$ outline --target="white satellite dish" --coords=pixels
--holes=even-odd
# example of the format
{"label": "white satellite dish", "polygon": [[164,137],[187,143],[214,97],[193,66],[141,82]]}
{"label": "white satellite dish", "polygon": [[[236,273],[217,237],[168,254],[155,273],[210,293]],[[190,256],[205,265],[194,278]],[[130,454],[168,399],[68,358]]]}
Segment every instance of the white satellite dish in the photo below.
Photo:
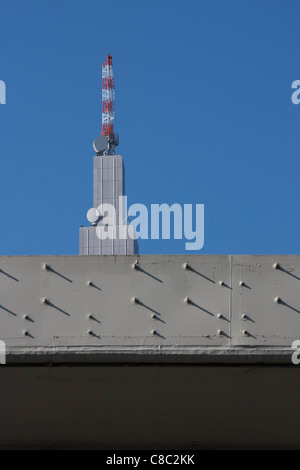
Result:
{"label": "white satellite dish", "polygon": [[99,137],[98,135],[94,141],[93,146],[93,147],[97,155],[100,155],[104,153],[104,152],[108,147],[108,142],[105,136],[101,135],[99,135]]}
{"label": "white satellite dish", "polygon": [[95,208],[92,208],[88,210],[87,214],[87,218],[89,222],[93,225],[95,225],[99,219],[100,215],[100,214],[99,210]]}

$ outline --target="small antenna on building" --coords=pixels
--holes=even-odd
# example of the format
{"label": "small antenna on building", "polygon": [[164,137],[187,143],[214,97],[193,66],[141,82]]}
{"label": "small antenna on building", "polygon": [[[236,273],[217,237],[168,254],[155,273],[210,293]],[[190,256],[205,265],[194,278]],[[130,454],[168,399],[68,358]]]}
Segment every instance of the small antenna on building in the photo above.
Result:
{"label": "small antenna on building", "polygon": [[112,62],[112,56],[108,54],[106,59],[102,66],[102,130],[101,135],[105,137],[107,141],[107,149],[102,153],[109,155],[115,155],[115,147],[119,145],[119,139],[118,135],[114,133],[115,104],[115,86]]}

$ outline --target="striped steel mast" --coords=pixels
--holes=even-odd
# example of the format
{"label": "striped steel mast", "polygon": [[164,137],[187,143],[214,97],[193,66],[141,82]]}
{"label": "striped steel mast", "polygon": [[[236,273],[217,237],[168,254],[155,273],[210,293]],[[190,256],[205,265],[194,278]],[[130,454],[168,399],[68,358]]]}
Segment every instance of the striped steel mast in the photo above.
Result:
{"label": "striped steel mast", "polygon": [[115,85],[112,61],[112,56],[108,54],[107,57],[102,66],[102,130],[101,134],[107,138],[108,144],[107,154],[111,155],[115,155],[115,148],[119,143],[119,139],[118,135],[114,133],[115,105]]}

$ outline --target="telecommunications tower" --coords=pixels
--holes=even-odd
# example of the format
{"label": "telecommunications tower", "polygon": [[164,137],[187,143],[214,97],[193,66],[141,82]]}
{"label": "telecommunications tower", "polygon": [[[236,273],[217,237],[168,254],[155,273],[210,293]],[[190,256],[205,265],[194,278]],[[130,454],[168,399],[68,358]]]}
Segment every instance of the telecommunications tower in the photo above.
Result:
{"label": "telecommunications tower", "polygon": [[115,154],[115,147],[119,145],[119,140],[118,135],[114,133],[115,104],[115,84],[113,70],[112,60],[112,56],[108,55],[106,59],[102,66],[102,130],[101,135],[105,136],[108,142],[107,154]]}
{"label": "telecommunications tower", "polygon": [[[79,236],[80,240],[79,255],[125,255],[138,253],[137,241],[132,237],[133,227],[127,225],[127,211],[124,205],[125,185],[125,170],[122,155],[115,155],[115,148],[119,143],[118,135],[114,131],[115,107],[115,85],[111,55],[108,55],[102,66],[102,128],[101,132],[94,141],[93,146],[95,152],[94,161],[94,196],[93,207],[86,213],[91,226],[87,227],[80,227]],[[115,217],[108,216],[104,209],[106,205],[111,205],[114,209]]]}

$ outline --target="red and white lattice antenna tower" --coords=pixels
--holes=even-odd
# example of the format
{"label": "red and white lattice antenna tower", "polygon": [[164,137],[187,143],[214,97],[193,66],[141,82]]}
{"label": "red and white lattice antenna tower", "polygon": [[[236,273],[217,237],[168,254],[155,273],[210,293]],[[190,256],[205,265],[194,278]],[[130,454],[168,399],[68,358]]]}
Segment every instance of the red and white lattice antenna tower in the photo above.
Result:
{"label": "red and white lattice antenna tower", "polygon": [[102,134],[107,136],[113,134],[115,111],[115,87],[113,71],[112,60],[112,56],[108,55],[106,59],[102,66]]}
{"label": "red and white lattice antenna tower", "polygon": [[112,61],[112,56],[108,54],[106,59],[102,66],[102,130],[101,134],[107,138],[109,146],[108,147],[109,153],[114,153],[114,147],[118,145],[118,136],[114,134],[115,103],[115,86],[113,70]]}

